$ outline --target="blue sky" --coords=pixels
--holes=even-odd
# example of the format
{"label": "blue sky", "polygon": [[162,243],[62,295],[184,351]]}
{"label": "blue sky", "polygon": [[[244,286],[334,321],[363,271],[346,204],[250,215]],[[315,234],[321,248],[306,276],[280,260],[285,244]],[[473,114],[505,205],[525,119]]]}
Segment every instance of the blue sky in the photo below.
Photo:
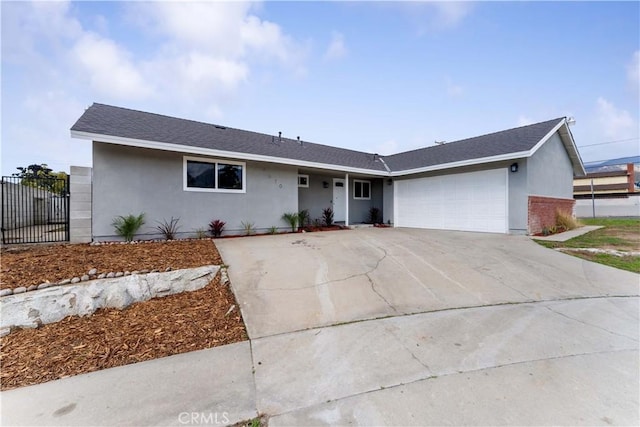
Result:
{"label": "blue sky", "polygon": [[70,165],[91,165],[90,143],[69,137],[69,128],[92,101],[215,123],[293,138],[383,154],[432,145],[435,140],[455,140],[563,116],[576,118],[572,131],[585,162],[640,154],[639,119],[640,4],[636,2],[277,2],[252,3],[236,2],[2,2],[2,175],[30,163],[47,163],[55,170],[68,170]]}

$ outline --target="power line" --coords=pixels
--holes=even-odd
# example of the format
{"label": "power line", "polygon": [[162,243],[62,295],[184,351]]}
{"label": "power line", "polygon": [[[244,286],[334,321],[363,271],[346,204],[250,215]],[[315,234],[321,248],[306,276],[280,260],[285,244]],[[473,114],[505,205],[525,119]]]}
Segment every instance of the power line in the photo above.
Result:
{"label": "power line", "polygon": [[640,139],[640,137],[634,137],[636,138],[632,138],[617,140],[603,142],[591,144],[577,146],[580,148],[594,146],[609,144],[622,142],[626,142]]}

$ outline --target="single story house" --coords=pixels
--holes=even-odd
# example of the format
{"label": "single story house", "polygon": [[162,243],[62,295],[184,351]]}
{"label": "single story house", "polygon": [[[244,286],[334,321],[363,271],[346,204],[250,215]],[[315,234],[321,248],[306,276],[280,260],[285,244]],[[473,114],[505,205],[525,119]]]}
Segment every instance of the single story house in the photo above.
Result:
{"label": "single story house", "polygon": [[253,223],[258,232],[274,226],[287,229],[282,214],[308,209],[312,219],[321,217],[323,208],[333,207],[335,221],[348,225],[365,222],[371,207],[380,209],[383,222],[403,227],[523,234],[539,232],[543,226],[553,225],[556,208],[572,211],[573,205],[573,179],[586,173],[565,117],[449,143],[386,156],[351,150],[274,135],[270,135],[95,103],[86,110],[71,129],[71,136],[93,141],[92,235],[94,240],[115,239],[112,220],[119,215],[146,213],[147,225],[141,234],[153,234],[155,222],[179,216],[183,233],[206,227],[214,218],[226,221],[226,233],[241,233],[243,221]]}

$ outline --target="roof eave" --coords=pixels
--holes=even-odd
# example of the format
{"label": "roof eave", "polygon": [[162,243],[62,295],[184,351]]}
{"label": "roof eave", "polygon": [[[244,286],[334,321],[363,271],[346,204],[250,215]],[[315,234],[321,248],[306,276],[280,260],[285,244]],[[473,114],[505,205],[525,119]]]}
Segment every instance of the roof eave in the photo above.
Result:
{"label": "roof eave", "polygon": [[586,174],[581,157],[580,156],[568,126],[566,118],[559,119],[559,121],[530,151],[529,157],[532,155],[558,131],[562,142],[568,154],[572,164],[574,176],[583,176]]}
{"label": "roof eave", "polygon": [[584,165],[576,145],[570,129],[568,125],[565,120],[562,127],[559,130],[559,134],[573,164],[574,176],[586,176],[586,171]]}
{"label": "roof eave", "polygon": [[470,166],[487,163],[519,159],[531,156],[529,151],[523,151],[521,152],[514,152],[501,155],[491,156],[441,164],[424,167],[402,170],[391,172],[391,176],[398,177],[420,173],[450,169],[460,167]]}
{"label": "roof eave", "polygon": [[75,130],[71,129],[71,137],[105,143],[141,148],[155,149],[159,150],[201,155],[272,163],[320,169],[326,170],[326,169],[349,173],[354,173],[378,176],[389,176],[389,172],[372,169],[360,168],[294,159],[255,154],[229,151],[183,145],[154,141],[143,140]]}

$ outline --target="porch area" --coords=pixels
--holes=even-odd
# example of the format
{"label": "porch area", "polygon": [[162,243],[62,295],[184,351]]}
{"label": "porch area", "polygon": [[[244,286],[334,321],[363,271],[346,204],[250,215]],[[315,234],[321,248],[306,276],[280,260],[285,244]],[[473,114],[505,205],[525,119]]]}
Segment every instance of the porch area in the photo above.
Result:
{"label": "porch area", "polygon": [[382,223],[389,224],[393,223],[393,181],[389,178],[370,175],[344,173],[332,171],[323,171],[308,169],[298,169],[298,211],[307,210],[309,214],[309,219],[312,224],[316,220],[322,221],[323,210],[327,208],[333,208],[334,222],[341,225],[349,226],[372,223]]}

